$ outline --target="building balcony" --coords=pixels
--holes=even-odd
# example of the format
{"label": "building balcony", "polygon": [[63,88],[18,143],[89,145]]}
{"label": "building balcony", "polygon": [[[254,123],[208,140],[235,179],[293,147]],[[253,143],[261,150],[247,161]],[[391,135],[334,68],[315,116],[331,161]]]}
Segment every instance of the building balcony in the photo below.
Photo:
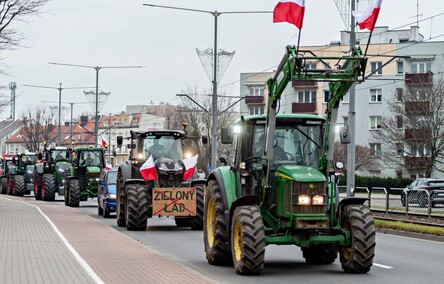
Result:
{"label": "building balcony", "polygon": [[249,105],[253,104],[256,105],[264,104],[264,96],[245,96],[245,103]]}
{"label": "building balcony", "polygon": [[405,163],[405,166],[410,169],[424,169],[427,164],[428,166],[431,162],[431,158],[429,157],[405,157],[404,159]]}
{"label": "building balcony", "polygon": [[431,135],[431,130],[427,129],[405,129],[405,139],[407,140],[414,141],[418,141],[427,140],[431,138],[432,134]]}
{"label": "building balcony", "polygon": [[317,103],[292,103],[292,113],[306,113],[315,114],[317,113],[316,104]]}
{"label": "building balcony", "polygon": [[308,87],[315,88],[317,87],[317,83],[316,81],[306,80],[295,80],[293,81],[292,82],[292,87],[295,88],[304,88]]}
{"label": "building balcony", "polygon": [[405,104],[405,109],[406,113],[426,113],[430,111],[430,103],[427,101],[406,101]]}
{"label": "building balcony", "polygon": [[408,86],[422,85],[426,85],[433,84],[433,74],[432,72],[429,72],[425,73],[406,73],[405,76],[405,84]]}

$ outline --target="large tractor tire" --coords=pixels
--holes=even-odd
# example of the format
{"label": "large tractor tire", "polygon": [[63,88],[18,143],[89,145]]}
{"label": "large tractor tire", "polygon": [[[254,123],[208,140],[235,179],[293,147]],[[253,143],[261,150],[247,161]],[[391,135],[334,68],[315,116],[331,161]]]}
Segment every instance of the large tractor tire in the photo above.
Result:
{"label": "large tractor tire", "polygon": [[15,175],[13,176],[12,177],[12,181],[11,181],[13,188],[13,195],[15,196],[19,196],[23,197],[25,194],[26,189],[25,187],[25,183],[24,176],[22,175]]}
{"label": "large tractor tire", "polygon": [[208,184],[205,194],[204,219],[204,242],[206,257],[209,264],[214,265],[229,265],[232,261],[231,248],[229,245],[228,235],[224,213],[226,208],[224,207],[219,186],[216,180],[211,180]]}
{"label": "large tractor tire", "polygon": [[55,200],[56,186],[54,176],[51,174],[43,174],[42,189],[42,197],[44,201],[53,201]]}
{"label": "large tractor tire", "polygon": [[190,218],[176,217],[175,218],[175,223],[177,227],[191,227]]}
{"label": "large tractor tire", "polygon": [[68,182],[70,182],[69,189],[69,206],[72,207],[79,207],[80,201],[81,190],[80,189],[80,181],[77,179],[73,179]]}
{"label": "large tractor tire", "polygon": [[1,177],[3,178],[0,178],[0,183],[1,191],[0,189],[1,194],[7,194],[7,182],[5,177]]}
{"label": "large tractor tire", "polygon": [[7,180],[7,195],[12,195],[13,193],[13,182],[11,181],[11,177],[12,176],[8,175]]}
{"label": "large tractor tire", "polygon": [[202,230],[203,228],[204,202],[204,186],[202,185],[196,185],[196,199],[197,197],[196,204],[196,216],[192,217],[191,222],[191,229],[194,230]]}
{"label": "large tractor tire", "polygon": [[64,189],[64,200],[65,206],[69,206],[69,199],[70,189],[69,184],[70,186],[70,181],[68,178],[65,182]]}
{"label": "large tractor tire", "polygon": [[330,264],[334,262],[337,258],[338,254],[338,248],[334,245],[315,245],[317,246],[305,247],[301,248],[304,257],[307,263],[312,264]]}
{"label": "large tractor tire", "polygon": [[375,229],[373,217],[368,207],[361,205],[349,205],[344,207],[341,220],[341,225],[342,229],[349,230],[351,234],[351,242],[350,246],[344,246],[340,248],[340,259],[343,270],[349,273],[364,273],[368,272],[373,264],[373,260],[375,251]]}
{"label": "large tractor tire", "polygon": [[257,205],[248,205],[246,206],[240,206],[235,209],[232,219],[231,234],[231,244],[234,267],[237,273],[241,275],[256,275],[261,273],[264,267],[265,245],[265,237],[263,220],[259,209]]}
{"label": "large tractor tire", "polygon": [[40,200],[42,199],[41,184],[41,176],[37,174],[35,174],[34,177],[34,196],[36,200]]}
{"label": "large tractor tire", "polygon": [[126,226],[125,213],[125,196],[124,183],[121,172],[119,170],[117,178],[116,193],[116,213],[117,225],[120,227],[124,227]]}
{"label": "large tractor tire", "polygon": [[127,192],[126,205],[125,203],[126,225],[127,229],[133,231],[143,231],[147,228],[148,210],[148,197],[147,193],[146,186],[142,184],[130,184],[126,186],[125,191]]}

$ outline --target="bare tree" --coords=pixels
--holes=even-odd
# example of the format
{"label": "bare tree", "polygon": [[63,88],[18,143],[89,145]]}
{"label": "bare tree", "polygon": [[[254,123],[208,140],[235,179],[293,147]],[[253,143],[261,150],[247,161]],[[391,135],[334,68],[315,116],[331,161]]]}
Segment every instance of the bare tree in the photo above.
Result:
{"label": "bare tree", "polygon": [[[208,137],[208,142],[211,146],[211,134],[212,118],[211,114],[212,104],[212,98],[211,94],[199,92],[197,91],[197,87],[189,87],[181,92],[188,95],[188,97],[182,97],[179,107],[179,119],[188,123],[188,134],[198,136],[204,135]],[[218,141],[220,141],[221,129],[232,123],[237,115],[232,112],[230,107],[233,103],[231,98],[222,93],[218,97],[218,107],[217,136]],[[221,143],[217,143],[217,156],[228,156],[232,151],[231,147],[224,145]],[[209,163],[210,148],[207,148],[199,162],[204,169]]]}
{"label": "bare tree", "polygon": [[38,14],[40,10],[49,0],[0,0],[0,50],[10,49],[18,46],[23,37],[22,35],[12,28],[12,24],[17,21],[27,21],[30,16]]}
{"label": "bare tree", "polygon": [[380,142],[385,147],[382,153],[383,161],[390,166],[395,167],[401,170],[406,170],[412,175],[430,177],[434,169],[435,171],[443,172],[442,162],[444,157],[444,82],[439,80],[433,85],[430,72],[419,74],[409,74],[414,75],[411,80],[406,82],[406,90],[399,89],[393,95],[392,99],[388,101],[388,106],[390,115],[384,116],[382,122],[382,130],[373,132],[373,139]]}
{"label": "bare tree", "polygon": [[23,140],[27,149],[32,152],[36,152],[40,151],[42,143],[45,142],[49,145],[51,143],[55,142],[57,138],[56,126],[54,122],[54,117],[51,113],[41,109],[36,108],[34,111],[28,109],[27,115],[22,117],[23,121],[23,127],[21,131]]}
{"label": "bare tree", "polygon": [[[360,145],[355,145],[355,171],[360,171],[366,173],[372,170],[376,170],[380,167],[374,153],[372,153],[371,148]],[[334,145],[334,149],[333,158],[335,162],[342,162],[346,165],[347,157],[347,144],[343,144],[338,141]],[[347,167],[345,166],[343,170],[346,175],[347,172]]]}

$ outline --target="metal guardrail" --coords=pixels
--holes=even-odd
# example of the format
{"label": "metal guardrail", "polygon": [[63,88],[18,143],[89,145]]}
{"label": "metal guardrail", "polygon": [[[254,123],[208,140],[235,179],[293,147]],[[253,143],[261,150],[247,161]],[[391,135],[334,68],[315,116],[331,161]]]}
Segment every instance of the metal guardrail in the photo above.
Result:
{"label": "metal guardrail", "polygon": [[[444,218],[444,190],[428,190],[424,189],[416,190],[412,190],[405,188],[391,188],[387,189],[383,187],[357,187],[351,189],[352,196],[357,197],[364,197],[369,199],[368,203],[366,205],[372,210],[382,211],[386,213],[403,213],[406,215],[422,215],[427,217]],[[338,186],[340,199],[345,198],[347,186]]]}

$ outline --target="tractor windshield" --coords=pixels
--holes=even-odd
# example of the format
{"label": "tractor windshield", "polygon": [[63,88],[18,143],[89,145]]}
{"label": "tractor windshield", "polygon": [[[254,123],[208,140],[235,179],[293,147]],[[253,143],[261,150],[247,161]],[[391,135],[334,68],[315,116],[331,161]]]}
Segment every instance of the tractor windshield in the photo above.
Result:
{"label": "tractor windshield", "polygon": [[71,159],[71,151],[62,149],[57,150],[57,149],[51,151],[51,160],[56,162],[60,160],[66,160],[70,161]]}
{"label": "tractor windshield", "polygon": [[183,157],[182,146],[180,139],[176,139],[172,136],[165,136],[157,137],[153,136],[149,136],[144,139],[144,144],[143,148],[144,150],[143,155],[143,159],[146,160],[152,155],[154,159],[163,158],[168,158],[173,160],[178,163]]}
{"label": "tractor windshield", "polygon": [[28,165],[32,165],[35,164],[36,160],[36,156],[34,155],[22,155],[21,157],[21,161],[24,166]]}
{"label": "tractor windshield", "polygon": [[[281,162],[293,162],[299,165],[309,166],[315,168],[319,168],[319,160],[321,156],[321,126],[317,125],[310,125],[306,126],[300,125],[278,125],[277,124],[273,141],[273,147],[274,151],[273,156],[273,164]],[[253,151],[252,156],[263,156],[265,145],[265,125],[258,125],[254,128],[253,143]]]}
{"label": "tractor windshield", "polygon": [[81,166],[85,166],[89,167],[92,166],[99,167],[103,167],[104,164],[102,160],[102,151],[82,151],[80,155],[80,159],[79,161]]}
{"label": "tractor windshield", "polygon": [[117,178],[117,171],[108,171],[107,176],[106,184],[116,184]]}

